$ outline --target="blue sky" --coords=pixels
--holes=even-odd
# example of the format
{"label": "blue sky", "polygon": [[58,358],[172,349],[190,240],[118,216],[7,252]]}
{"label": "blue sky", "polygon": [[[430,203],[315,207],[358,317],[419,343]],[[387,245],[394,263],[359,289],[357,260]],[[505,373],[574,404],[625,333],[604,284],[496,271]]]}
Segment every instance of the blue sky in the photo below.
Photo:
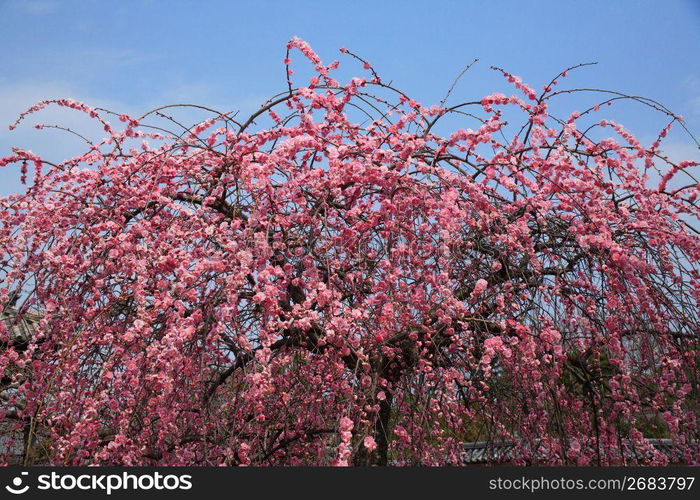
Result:
{"label": "blue sky", "polygon": [[[504,68],[538,88],[565,66],[594,60],[600,64],[571,76],[567,84],[612,89],[657,99],[686,118],[689,129],[700,136],[700,0],[632,1],[412,1],[174,1],[0,0],[0,108],[0,153],[5,154],[15,144],[58,159],[75,151],[76,143],[53,131],[37,132],[28,127],[10,133],[7,128],[19,112],[41,98],[70,97],[136,115],[163,103],[186,102],[214,106],[221,110],[252,111],[269,96],[285,88],[283,60],[286,40],[295,35],[306,39],[325,60],[339,59],[338,47],[345,46],[370,60],[382,76],[426,104],[438,103],[457,73],[473,58],[481,59],[454,91],[453,100],[472,100],[495,91],[512,92],[488,67],[493,64]],[[643,138],[651,139],[665,121],[635,106],[623,106],[609,113]],[[674,157],[698,158],[698,150],[686,136],[675,133],[667,145]],[[87,126],[77,117],[51,111],[38,121],[65,123],[74,127]],[[8,172],[0,172],[0,195],[17,188]],[[347,61],[349,74],[363,71]],[[572,100],[569,107],[573,110],[582,103]]]}

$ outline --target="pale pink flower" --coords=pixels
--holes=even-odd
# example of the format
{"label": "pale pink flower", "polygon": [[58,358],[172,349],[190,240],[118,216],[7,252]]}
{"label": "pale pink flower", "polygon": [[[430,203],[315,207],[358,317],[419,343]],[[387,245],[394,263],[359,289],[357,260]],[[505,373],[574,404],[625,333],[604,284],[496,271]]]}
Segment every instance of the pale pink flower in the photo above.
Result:
{"label": "pale pink flower", "polygon": [[485,291],[488,287],[488,282],[484,279],[479,279],[476,283],[473,290],[471,294],[471,298],[474,299],[479,298]]}

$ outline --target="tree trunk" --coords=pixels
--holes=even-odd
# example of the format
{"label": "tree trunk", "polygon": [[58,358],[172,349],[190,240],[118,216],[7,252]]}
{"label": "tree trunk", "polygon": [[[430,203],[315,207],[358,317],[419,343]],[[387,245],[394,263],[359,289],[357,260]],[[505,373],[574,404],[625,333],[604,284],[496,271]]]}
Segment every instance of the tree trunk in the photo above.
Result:
{"label": "tree trunk", "polygon": [[370,453],[361,441],[359,444],[359,448],[352,463],[356,466],[388,466],[388,458],[391,410],[393,395],[388,391],[386,391],[386,399],[379,401],[379,411],[377,417],[375,418],[372,436],[377,444],[376,449]]}

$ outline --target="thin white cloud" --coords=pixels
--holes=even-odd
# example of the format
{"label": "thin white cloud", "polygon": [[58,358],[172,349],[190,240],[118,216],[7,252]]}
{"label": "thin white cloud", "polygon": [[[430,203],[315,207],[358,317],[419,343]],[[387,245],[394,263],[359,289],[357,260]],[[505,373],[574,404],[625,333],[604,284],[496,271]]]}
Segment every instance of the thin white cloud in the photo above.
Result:
{"label": "thin white cloud", "polygon": [[684,79],[682,83],[683,87],[689,91],[693,97],[692,97],[687,101],[688,105],[688,108],[693,115],[700,115],[700,77],[696,75],[690,75]]}
{"label": "thin white cloud", "polygon": [[695,75],[690,75],[684,79],[682,83],[684,87],[688,88],[692,90],[700,90],[700,77],[699,77]]}
{"label": "thin white cloud", "polygon": [[21,11],[26,14],[33,15],[47,15],[56,11],[59,6],[58,2],[50,0],[11,0],[9,4],[11,8]]}
{"label": "thin white cloud", "polygon": [[[93,106],[99,106],[119,112],[130,112],[124,104],[109,99],[92,97],[84,94],[65,82],[45,82],[41,83],[23,82],[10,84],[0,80],[0,156],[10,155],[12,146],[30,150],[52,161],[60,161],[83,152],[86,146],[85,142],[69,133],[52,129],[38,130],[34,128],[35,124],[58,125],[68,128],[93,140],[97,140],[104,136],[104,132],[95,120],[82,113],[56,106],[50,106],[30,116],[14,130],[9,130],[8,126],[14,123],[21,113],[41,100],[65,98],[71,98]],[[111,122],[117,122],[116,118],[110,118]]]}
{"label": "thin white cloud", "polygon": [[700,150],[697,145],[689,141],[690,142],[668,142],[662,143],[661,151],[668,156],[669,160],[675,163],[682,161],[700,161]]}
{"label": "thin white cloud", "polygon": [[690,99],[689,104],[689,108],[692,113],[698,115],[700,115],[700,95],[698,96]]}
{"label": "thin white cloud", "polygon": [[[98,141],[106,135],[99,122],[80,112],[56,106],[49,106],[28,117],[15,130],[9,130],[8,126],[14,123],[21,113],[40,101],[49,99],[71,98],[95,107],[101,107],[120,113],[134,113],[135,111],[123,103],[107,98],[88,95],[69,83],[60,81],[48,82],[11,82],[0,78],[0,157],[11,155],[13,147],[29,150],[52,162],[59,162],[85,152],[88,146],[83,140],[66,131],[52,129],[36,130],[35,124],[57,125],[67,128],[84,136],[93,141]],[[15,192],[23,191],[24,187],[19,182],[19,174],[17,168],[10,166],[0,169],[0,197]],[[121,124],[115,116],[106,118],[117,127]]]}
{"label": "thin white cloud", "polygon": [[[55,106],[49,106],[30,116],[14,130],[9,130],[8,126],[14,123],[20,114],[41,100],[65,98],[71,98],[94,107],[105,108],[117,113],[126,113],[137,118],[147,111],[166,104],[188,104],[203,105],[221,112],[240,110],[243,118],[257,109],[266,99],[262,97],[250,97],[223,104],[220,92],[214,87],[199,83],[187,83],[161,88],[158,101],[146,102],[135,101],[126,103],[108,97],[93,95],[66,81],[13,81],[0,77],[0,157],[10,154],[12,146],[30,150],[48,160],[58,162],[84,152],[86,148],[85,142],[69,133],[59,130],[46,129],[40,130],[35,129],[35,124],[58,125],[68,128],[94,141],[101,139],[105,135],[100,124],[83,113]],[[166,113],[187,127],[210,117],[210,113],[190,108],[172,108]],[[10,168],[1,168],[0,173],[0,196],[21,190],[17,172]],[[151,115],[148,123],[160,125],[167,129],[180,132],[177,126]],[[121,125],[116,116],[106,117],[118,129]]]}
{"label": "thin white cloud", "polygon": [[266,101],[269,96],[251,96],[240,99],[236,99],[234,103],[228,102],[227,104],[221,97],[225,95],[222,91],[219,85],[212,85],[202,82],[185,82],[179,84],[171,85],[163,89],[158,98],[160,102],[155,102],[151,103],[154,107],[159,105],[180,103],[193,104],[205,106],[220,112],[239,111],[244,116],[258,110],[261,105]]}

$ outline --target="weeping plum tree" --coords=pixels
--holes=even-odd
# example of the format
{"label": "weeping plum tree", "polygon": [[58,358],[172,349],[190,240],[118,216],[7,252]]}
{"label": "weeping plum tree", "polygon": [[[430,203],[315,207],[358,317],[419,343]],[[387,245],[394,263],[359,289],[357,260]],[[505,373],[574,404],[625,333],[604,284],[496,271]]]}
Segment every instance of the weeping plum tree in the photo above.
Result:
{"label": "weeping plum tree", "polygon": [[[86,113],[102,124],[108,136],[79,156],[56,164],[20,148],[0,161],[4,168],[19,168],[26,190],[0,199],[0,306],[18,320],[30,313],[39,319],[29,340],[12,337],[12,323],[0,323],[1,419],[6,456],[13,436],[23,436],[23,463],[156,465],[461,464],[465,441],[512,442],[515,464],[609,464],[698,462],[698,262],[696,162],[672,163],[659,147],[670,126],[683,120],[652,100],[595,90],[598,104],[560,119],[548,110],[556,97],[587,89],[563,89],[564,71],[538,93],[518,78],[495,67],[512,86],[513,95],[493,94],[475,102],[425,107],[381,79],[370,64],[343,48],[344,56],[363,65],[367,76],[340,83],[333,78],[339,63],[325,65],[306,43],[296,38],[289,42],[286,61],[288,88],[245,121],[216,111],[203,123],[176,131],[147,124],[153,116],[167,117],[164,107],[137,120],[70,100],[42,101],[18,119],[52,104]],[[597,117],[602,105],[630,99],[668,116],[669,125],[646,147],[621,125]],[[304,87],[293,84],[290,56],[297,50],[311,62],[314,75]],[[650,445],[650,437],[668,437],[677,453],[670,459]],[[118,128],[106,120],[118,116]]]}

